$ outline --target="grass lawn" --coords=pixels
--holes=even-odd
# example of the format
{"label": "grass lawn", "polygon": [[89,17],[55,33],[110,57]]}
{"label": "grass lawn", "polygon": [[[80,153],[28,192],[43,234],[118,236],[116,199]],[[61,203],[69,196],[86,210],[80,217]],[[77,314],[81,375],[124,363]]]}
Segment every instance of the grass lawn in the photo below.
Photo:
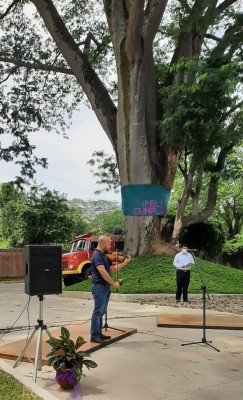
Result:
{"label": "grass lawn", "polygon": [[0,400],[40,400],[40,398],[32,393],[23,385],[10,375],[9,375],[0,369]]}
{"label": "grass lawn", "polygon": [[[123,283],[118,292],[122,294],[167,293],[175,293],[176,283],[176,269],[172,266],[173,258],[166,256],[150,256],[146,257],[137,257],[119,272],[119,278],[123,279]],[[200,272],[209,292],[217,294],[243,294],[243,269],[239,270],[206,261],[199,258],[195,258],[196,264],[192,269],[190,288],[190,293],[201,293],[201,283]],[[91,291],[91,281],[87,280],[65,288],[64,291]]]}
{"label": "grass lawn", "polygon": [[25,278],[23,277],[0,277],[0,282],[2,281],[7,282],[5,281],[13,282],[17,281],[21,282],[24,281]]}

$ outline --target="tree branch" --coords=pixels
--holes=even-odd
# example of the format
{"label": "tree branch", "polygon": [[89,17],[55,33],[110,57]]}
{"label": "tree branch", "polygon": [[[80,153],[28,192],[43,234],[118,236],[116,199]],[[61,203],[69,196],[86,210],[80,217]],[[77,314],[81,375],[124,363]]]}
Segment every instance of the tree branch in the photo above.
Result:
{"label": "tree branch", "polygon": [[[209,26],[213,23],[220,13],[236,2],[238,0],[226,0],[217,7],[217,0],[196,0],[194,4],[191,12],[181,29],[180,35],[178,39],[178,43],[171,61],[171,65],[178,62],[181,57],[198,57],[201,47]],[[165,82],[165,86],[171,85],[175,78],[173,74],[168,74]],[[214,55],[220,47],[222,40],[222,38],[211,54]],[[233,28],[229,27],[225,32],[224,37],[228,35]],[[197,19],[194,19],[196,15]],[[204,12],[206,8],[206,12]],[[220,51],[221,55],[222,51]]]}
{"label": "tree branch", "polygon": [[149,0],[145,11],[144,33],[145,38],[150,42],[148,43],[152,43],[157,32],[165,11],[168,1],[169,0],[162,0],[158,2],[157,0]]}
{"label": "tree branch", "polygon": [[14,0],[3,14],[0,15],[0,20],[7,16],[11,11],[20,1],[21,0]]}
{"label": "tree branch", "polygon": [[183,218],[183,223],[182,221],[183,228],[187,227],[193,224],[197,224],[203,222],[211,216],[215,208],[217,199],[218,186],[219,178],[220,178],[218,173],[217,175],[212,175],[210,181],[208,191],[208,196],[206,205],[204,209],[200,212],[195,215],[191,214]]}
{"label": "tree branch", "polygon": [[187,0],[179,0],[179,1],[184,9],[188,12],[192,11],[191,10],[191,7],[189,5]]}
{"label": "tree branch", "polygon": [[230,143],[229,145],[226,145],[222,147],[218,156],[218,157],[214,170],[214,172],[219,173],[223,170],[225,163],[225,161],[228,155],[234,146],[234,143]]}
{"label": "tree branch", "polygon": [[225,114],[224,119],[227,119],[228,115],[229,116],[235,111],[242,106],[243,106],[243,100],[241,101],[230,108],[228,112]]}
{"label": "tree branch", "polygon": [[[181,20],[181,27],[176,48],[172,57],[170,65],[174,65],[182,58],[198,58],[201,52],[202,44],[206,34],[208,28],[212,20],[217,2],[217,0],[196,0],[192,8],[188,13],[187,17]],[[164,86],[172,85],[175,81],[180,84],[184,82],[186,75],[183,71],[178,71],[177,73],[173,73],[169,72],[164,82]]]}
{"label": "tree branch", "polygon": [[7,73],[7,77],[0,81],[0,85],[1,84],[7,81],[11,75],[15,73],[17,71],[18,67],[14,66],[16,67],[13,67],[10,69],[8,75]]}
{"label": "tree branch", "polygon": [[212,5],[212,1],[208,0],[195,0],[195,2],[192,8],[193,12],[194,15],[198,15],[202,17],[203,14],[205,9],[208,7],[212,7],[214,4],[214,8],[216,5],[218,0],[213,0],[213,4]]}
{"label": "tree branch", "polygon": [[206,34],[205,36],[206,38],[214,40],[218,42],[221,40],[220,38],[212,34]]}
{"label": "tree branch", "polygon": [[70,75],[74,75],[71,69],[61,67],[57,67],[53,65],[48,64],[44,64],[40,62],[28,62],[20,60],[15,58],[7,57],[0,55],[0,62],[9,63],[13,64],[18,67],[23,67],[29,69],[39,70],[56,72],[65,74]]}
{"label": "tree branch", "polygon": [[238,1],[239,0],[226,0],[224,1],[216,8],[218,15],[220,14],[232,5]]}
{"label": "tree branch", "polygon": [[227,53],[227,58],[231,60],[235,52],[241,48],[242,51],[243,39],[243,28],[242,30],[234,35],[233,36],[233,42],[229,48],[228,52]]}
{"label": "tree branch", "polygon": [[217,161],[214,167],[210,169],[211,173],[210,184],[209,182],[208,191],[207,202],[203,210],[195,215],[191,212],[191,214],[187,216],[182,219],[182,224],[183,228],[187,227],[195,223],[199,223],[203,222],[212,215],[216,205],[218,192],[218,185],[220,177],[221,172],[224,167],[226,158],[234,146],[235,145],[231,143],[222,147],[219,153]]}
{"label": "tree branch", "polygon": [[84,45],[83,52],[84,54],[88,54],[90,50],[91,45],[91,41],[93,41],[96,45],[99,52],[101,51],[101,43],[97,41],[97,40],[91,31],[87,35],[86,39],[82,42],[79,42],[77,46]]}
{"label": "tree branch", "polygon": [[46,27],[60,51],[86,95],[101,125],[105,131],[113,146],[113,148],[117,140],[117,134],[116,121],[117,109],[112,100],[107,89],[101,81],[89,62],[88,57],[84,54],[82,52],[70,33],[58,12],[52,0],[31,0],[36,7]]}
{"label": "tree branch", "polygon": [[[241,18],[236,18],[236,20],[235,24],[228,27],[221,39],[213,50],[209,58],[213,61],[217,59],[222,59],[224,52],[227,48],[228,47],[233,45],[232,40],[233,42],[237,41],[238,44],[239,42],[240,37],[242,40],[243,36],[242,23]],[[238,33],[238,37],[234,35]]]}
{"label": "tree branch", "polygon": [[218,1],[219,0],[207,0],[206,3],[207,8],[204,15],[203,14],[202,19],[199,25],[199,28],[201,32],[202,39],[204,40],[205,37],[208,29],[212,22],[215,21],[216,15],[216,8]]}
{"label": "tree branch", "polygon": [[192,215],[196,215],[198,213],[199,207],[200,192],[202,187],[203,173],[204,166],[204,162],[202,162],[201,165],[198,166],[197,171],[197,175],[195,181],[195,187],[194,191],[191,191],[192,204],[191,209],[191,213]]}

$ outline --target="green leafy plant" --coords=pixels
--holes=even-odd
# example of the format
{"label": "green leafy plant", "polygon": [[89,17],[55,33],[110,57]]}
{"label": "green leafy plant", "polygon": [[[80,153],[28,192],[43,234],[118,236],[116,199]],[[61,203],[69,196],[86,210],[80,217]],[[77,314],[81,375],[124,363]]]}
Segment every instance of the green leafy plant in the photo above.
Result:
{"label": "green leafy plant", "polygon": [[56,371],[63,372],[72,369],[74,370],[74,378],[78,381],[80,380],[82,375],[85,376],[83,372],[83,366],[86,366],[88,369],[97,367],[97,365],[94,361],[87,359],[90,355],[83,351],[78,351],[78,349],[86,343],[82,337],[78,336],[75,343],[70,337],[70,333],[68,329],[64,327],[61,327],[61,332],[60,339],[53,337],[46,341],[50,345],[52,349],[47,355],[48,365],[53,367]]}

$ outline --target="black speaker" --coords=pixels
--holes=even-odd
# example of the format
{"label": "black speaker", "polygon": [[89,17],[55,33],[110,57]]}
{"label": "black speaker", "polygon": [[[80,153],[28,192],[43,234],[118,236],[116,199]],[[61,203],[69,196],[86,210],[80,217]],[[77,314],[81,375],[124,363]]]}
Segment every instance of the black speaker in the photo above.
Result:
{"label": "black speaker", "polygon": [[32,296],[35,295],[60,294],[62,293],[62,250],[61,246],[41,245],[28,245],[24,247],[25,270],[25,293]]}

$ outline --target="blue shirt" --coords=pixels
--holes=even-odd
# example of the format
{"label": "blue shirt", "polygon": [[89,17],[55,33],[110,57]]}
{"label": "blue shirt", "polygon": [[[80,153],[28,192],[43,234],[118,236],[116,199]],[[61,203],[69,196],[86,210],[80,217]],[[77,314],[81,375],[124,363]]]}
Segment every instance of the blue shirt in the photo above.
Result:
{"label": "blue shirt", "polygon": [[[181,252],[177,254],[176,255],[174,259],[173,265],[178,269],[185,270],[183,271],[192,269],[191,268],[191,266],[187,264],[194,264],[194,260],[192,255],[190,254],[192,253],[183,253]],[[184,268],[182,268],[182,266],[187,266]]]}
{"label": "blue shirt", "polygon": [[103,284],[107,283],[108,284],[103,278],[97,268],[98,265],[103,265],[110,276],[110,269],[111,263],[104,254],[100,250],[96,249],[95,248],[91,261],[91,266],[92,282],[96,284],[99,283]]}

